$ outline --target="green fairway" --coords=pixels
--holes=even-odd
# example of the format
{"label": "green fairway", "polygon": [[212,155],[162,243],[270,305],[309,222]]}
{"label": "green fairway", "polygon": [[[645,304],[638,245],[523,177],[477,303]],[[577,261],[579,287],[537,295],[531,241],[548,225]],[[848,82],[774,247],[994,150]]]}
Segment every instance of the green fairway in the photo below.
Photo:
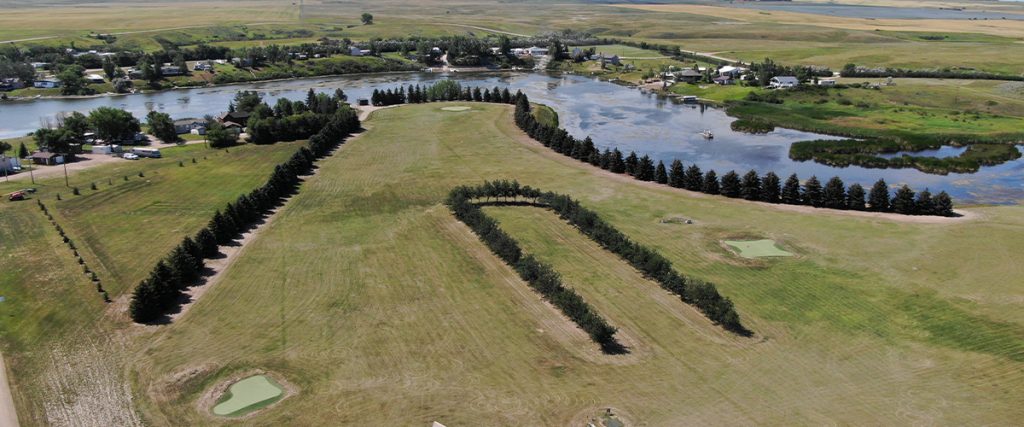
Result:
{"label": "green fairway", "polygon": [[764,240],[741,241],[733,240],[727,240],[723,242],[738,251],[739,255],[746,258],[773,257],[790,257],[794,254],[778,248],[776,244],[773,240],[764,239]]}
{"label": "green fairway", "polygon": [[256,375],[241,380],[231,385],[221,400],[213,409],[214,414],[222,416],[240,416],[265,407],[279,400],[284,393],[284,389],[268,376],[262,375]]}

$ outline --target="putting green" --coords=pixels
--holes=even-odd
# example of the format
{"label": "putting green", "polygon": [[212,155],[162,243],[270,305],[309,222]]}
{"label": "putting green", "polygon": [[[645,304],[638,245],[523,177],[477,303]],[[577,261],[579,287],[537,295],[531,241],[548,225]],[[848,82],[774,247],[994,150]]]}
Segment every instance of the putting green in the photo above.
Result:
{"label": "putting green", "polygon": [[279,400],[284,394],[283,388],[269,377],[262,375],[256,375],[239,381],[232,385],[213,409],[213,414],[224,416],[239,416],[267,406]]}
{"label": "putting green", "polygon": [[471,109],[470,107],[460,106],[451,106],[447,107],[442,107],[441,110],[446,111],[451,111],[456,112],[469,110]]}
{"label": "putting green", "polygon": [[795,255],[791,253],[778,248],[773,240],[763,239],[765,240],[741,241],[723,241],[728,245],[739,251],[739,255],[745,258],[772,257],[787,257]]}

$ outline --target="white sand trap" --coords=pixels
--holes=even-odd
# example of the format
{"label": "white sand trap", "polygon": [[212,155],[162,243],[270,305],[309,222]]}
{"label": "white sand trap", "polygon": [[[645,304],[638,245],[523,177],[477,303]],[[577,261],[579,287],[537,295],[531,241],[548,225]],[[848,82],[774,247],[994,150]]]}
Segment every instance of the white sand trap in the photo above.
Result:
{"label": "white sand trap", "polygon": [[452,106],[448,107],[442,107],[441,110],[446,111],[450,111],[457,112],[469,110],[471,109],[470,107],[460,106]]}
{"label": "white sand trap", "polygon": [[756,240],[754,241],[723,241],[725,243],[738,251],[740,256],[746,258],[773,257],[788,257],[793,256],[793,254],[778,248],[773,240]]}

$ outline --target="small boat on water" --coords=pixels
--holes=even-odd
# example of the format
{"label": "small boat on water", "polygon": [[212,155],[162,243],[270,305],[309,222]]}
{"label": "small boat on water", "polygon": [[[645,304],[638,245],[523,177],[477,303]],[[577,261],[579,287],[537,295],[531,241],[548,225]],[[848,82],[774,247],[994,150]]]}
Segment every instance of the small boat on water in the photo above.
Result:
{"label": "small boat on water", "polygon": [[706,129],[699,133],[705,139],[713,139],[714,137],[713,133],[708,129]]}

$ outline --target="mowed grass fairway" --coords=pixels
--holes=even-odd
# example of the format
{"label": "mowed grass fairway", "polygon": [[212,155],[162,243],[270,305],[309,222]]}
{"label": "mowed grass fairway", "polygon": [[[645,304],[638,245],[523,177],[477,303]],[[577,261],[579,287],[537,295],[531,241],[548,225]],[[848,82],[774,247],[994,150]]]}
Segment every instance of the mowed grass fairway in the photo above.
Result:
{"label": "mowed grass fairway", "polygon": [[[513,123],[511,106],[453,103],[377,110],[366,124],[371,129],[343,146],[254,239],[216,285],[178,321],[168,326],[137,331],[127,352],[136,408],[149,425],[212,424],[224,421],[198,411],[196,400],[217,382],[244,371],[261,368],[293,383],[297,394],[246,422],[268,425],[426,425],[435,420],[448,425],[564,425],[612,406],[627,419],[649,425],[722,424],[1008,424],[1024,415],[1024,320],[1018,255],[1024,248],[1024,207],[974,208],[981,218],[952,224],[923,224],[829,214],[791,212],[735,200],[697,196],[614,176],[563,158],[526,139]],[[528,251],[552,265],[621,331],[633,352],[623,356],[602,356],[583,333],[533,292],[441,204],[451,186],[503,178],[576,197],[629,236],[660,251],[685,273],[716,283],[757,335],[749,340],[726,334],[546,210],[521,207],[487,208]],[[738,234],[754,234],[784,242],[803,256],[765,262],[736,259],[719,242]],[[694,218],[695,225],[659,223],[667,216]],[[439,111],[441,107],[465,105],[471,111]]]}

